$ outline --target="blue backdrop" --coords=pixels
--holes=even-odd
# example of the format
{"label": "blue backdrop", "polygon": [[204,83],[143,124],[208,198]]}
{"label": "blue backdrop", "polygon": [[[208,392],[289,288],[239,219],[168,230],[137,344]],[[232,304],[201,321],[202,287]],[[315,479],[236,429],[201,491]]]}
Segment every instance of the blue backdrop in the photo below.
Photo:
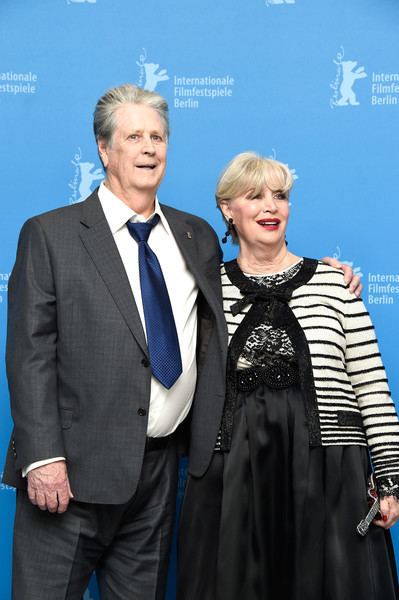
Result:
{"label": "blue backdrop", "polygon": [[[287,162],[296,175],[288,240],[293,252],[308,256],[336,255],[363,275],[364,298],[372,314],[394,397],[398,398],[399,382],[395,361],[399,303],[399,271],[396,254],[397,201],[399,113],[399,6],[397,0],[217,0],[176,0],[172,2],[116,0],[0,0],[0,124],[2,151],[1,169],[0,348],[4,348],[8,278],[14,261],[17,236],[22,223],[31,215],[84,199],[103,177],[92,133],[92,112],[96,101],[107,88],[129,81],[164,94],[170,105],[172,131],[168,170],[159,194],[162,201],[205,217],[222,235],[223,227],[214,202],[214,185],[223,166],[237,151],[254,150]],[[10,598],[10,568],[14,490],[0,487],[0,598]],[[1,412],[0,455],[4,457],[11,426],[5,372],[0,368]],[[93,583],[84,600],[98,597]],[[171,576],[169,599],[175,597]],[[235,251],[229,247],[225,253],[230,259]],[[394,537],[398,551],[399,531]]]}

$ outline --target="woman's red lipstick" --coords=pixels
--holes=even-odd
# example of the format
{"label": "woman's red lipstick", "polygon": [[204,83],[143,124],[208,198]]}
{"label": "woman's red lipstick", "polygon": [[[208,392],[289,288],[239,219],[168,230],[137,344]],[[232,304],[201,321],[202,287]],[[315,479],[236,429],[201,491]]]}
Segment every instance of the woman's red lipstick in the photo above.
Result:
{"label": "woman's red lipstick", "polygon": [[256,222],[265,229],[271,231],[277,230],[280,223],[280,219],[275,218],[271,218],[269,219],[265,219],[257,220]]}

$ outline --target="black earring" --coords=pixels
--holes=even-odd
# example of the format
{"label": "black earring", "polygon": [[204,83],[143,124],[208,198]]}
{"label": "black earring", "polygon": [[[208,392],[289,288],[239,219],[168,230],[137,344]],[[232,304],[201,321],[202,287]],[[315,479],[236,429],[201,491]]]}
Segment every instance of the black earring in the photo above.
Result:
{"label": "black earring", "polygon": [[227,229],[223,238],[222,239],[222,243],[225,244],[227,243],[227,239],[229,235],[230,236],[233,229],[233,218],[229,217],[228,222]]}
{"label": "black earring", "polygon": [[288,242],[286,238],[285,237],[285,242],[286,248],[288,246]]}

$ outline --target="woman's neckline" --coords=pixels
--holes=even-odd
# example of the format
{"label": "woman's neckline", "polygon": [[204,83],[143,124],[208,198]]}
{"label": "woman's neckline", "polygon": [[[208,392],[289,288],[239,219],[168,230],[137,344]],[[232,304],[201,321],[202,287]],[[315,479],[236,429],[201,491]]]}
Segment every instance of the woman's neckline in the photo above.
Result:
{"label": "woman's neckline", "polygon": [[[284,268],[277,271],[260,273],[253,273],[246,271],[243,270],[242,272],[245,276],[255,278],[260,278],[271,277],[285,273],[302,262],[304,260],[303,257],[299,257],[296,261],[287,267]],[[239,265],[237,261],[238,267]]]}

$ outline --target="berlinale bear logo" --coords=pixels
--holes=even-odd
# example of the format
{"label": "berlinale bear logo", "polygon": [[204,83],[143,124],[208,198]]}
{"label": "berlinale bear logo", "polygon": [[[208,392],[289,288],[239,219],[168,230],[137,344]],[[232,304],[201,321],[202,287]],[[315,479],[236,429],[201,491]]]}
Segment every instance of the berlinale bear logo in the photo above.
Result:
{"label": "berlinale bear logo", "polygon": [[341,98],[337,102],[337,106],[344,106],[349,104],[353,106],[360,105],[352,88],[356,80],[367,77],[363,67],[359,67],[355,70],[357,63],[356,61],[342,61],[341,65],[342,67],[342,82],[340,88]]}
{"label": "berlinale bear logo", "polygon": [[357,106],[360,104],[353,89],[354,83],[359,79],[364,79],[367,75],[363,66],[357,67],[357,61],[349,60],[343,60],[345,52],[342,45],[333,62],[337,66],[335,80],[329,85],[333,90],[333,95],[330,99],[330,107],[333,108],[337,106]]}
{"label": "berlinale bear logo", "polygon": [[74,176],[68,185],[72,192],[68,201],[72,204],[81,202],[91,194],[93,190],[93,184],[104,179],[104,174],[102,168],[95,168],[95,163],[86,161],[82,161],[82,151],[78,147],[78,151],[71,162],[75,166]]}
{"label": "berlinale bear logo", "polygon": [[155,91],[156,88],[159,82],[165,81],[169,79],[166,69],[160,69],[159,64],[151,62],[147,62],[147,53],[144,47],[136,63],[139,67],[140,73],[138,84],[140,88],[141,87],[149,91]]}

